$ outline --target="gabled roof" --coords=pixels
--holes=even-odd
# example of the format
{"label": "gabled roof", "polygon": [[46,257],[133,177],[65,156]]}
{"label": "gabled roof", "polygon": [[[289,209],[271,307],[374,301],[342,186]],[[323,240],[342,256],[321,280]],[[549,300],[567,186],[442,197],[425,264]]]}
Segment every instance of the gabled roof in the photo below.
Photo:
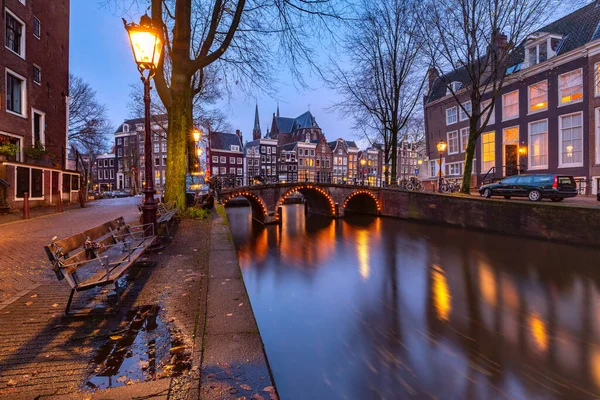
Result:
{"label": "gabled roof", "polygon": [[346,144],[348,148],[357,148],[358,150],[358,147],[354,141],[346,141]]}
{"label": "gabled roof", "polygon": [[238,135],[230,133],[220,132],[210,132],[210,150],[225,150],[230,151],[232,145],[236,146],[240,146],[240,151],[244,150],[243,149],[243,145],[241,139]]}
{"label": "gabled roof", "polygon": [[[561,55],[583,46],[592,41],[600,39],[600,9],[595,1],[547,25],[532,33],[532,35],[538,33],[545,33],[559,35],[563,37],[557,48],[557,55]],[[426,104],[446,96],[446,84],[452,82],[459,82],[465,85],[470,83],[468,71],[463,67],[443,75],[436,79],[425,101]],[[525,41],[515,48],[508,61],[508,73],[517,72],[521,67],[525,59]]]}
{"label": "gabled roof", "polygon": [[252,148],[256,147],[260,145],[260,139],[258,139],[246,143],[244,147],[244,154],[248,154],[247,153],[250,148]]}
{"label": "gabled roof", "polygon": [[301,115],[295,118],[293,127],[293,131],[300,129],[309,128],[319,128],[318,124],[316,123],[316,119],[309,110]]}
{"label": "gabled roof", "polygon": [[279,146],[279,149],[285,151],[293,151],[295,150],[297,146],[297,142],[294,142]]}
{"label": "gabled roof", "polygon": [[274,117],[275,119],[275,123],[279,131],[279,133],[290,133],[292,132],[295,120],[293,118],[283,117]]}
{"label": "gabled roof", "polygon": [[[137,124],[141,124],[145,123],[145,118],[138,118],[126,120],[116,128],[118,129],[114,133],[123,133],[123,125],[128,124],[130,127],[130,131],[135,131],[135,127]],[[157,115],[151,115],[151,123],[161,123],[168,122],[168,114],[159,114]]]}

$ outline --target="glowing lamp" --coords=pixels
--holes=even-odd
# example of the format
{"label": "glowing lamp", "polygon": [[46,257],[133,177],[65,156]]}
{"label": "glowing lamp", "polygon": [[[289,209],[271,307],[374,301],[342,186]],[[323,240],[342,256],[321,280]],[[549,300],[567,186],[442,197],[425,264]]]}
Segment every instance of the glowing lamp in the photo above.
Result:
{"label": "glowing lamp", "polygon": [[146,14],[140,18],[140,24],[128,23],[123,19],[124,24],[127,31],[137,65],[140,72],[147,70],[154,71],[157,67],[160,61],[163,46],[161,38],[161,32],[154,27],[151,18]]}
{"label": "glowing lamp", "polygon": [[199,142],[201,137],[201,133],[200,130],[196,129],[193,132],[193,137],[195,142]]}
{"label": "glowing lamp", "polygon": [[443,153],[446,149],[447,145],[445,141],[441,140],[437,143],[436,147],[438,151],[440,154]]}

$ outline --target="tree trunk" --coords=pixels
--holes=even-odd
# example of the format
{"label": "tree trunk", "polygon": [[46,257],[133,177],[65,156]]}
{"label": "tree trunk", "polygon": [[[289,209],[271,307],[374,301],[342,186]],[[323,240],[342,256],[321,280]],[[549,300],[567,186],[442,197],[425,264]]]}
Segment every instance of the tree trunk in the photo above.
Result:
{"label": "tree trunk", "polygon": [[168,122],[169,120],[167,139],[167,160],[165,198],[167,202],[176,202],[177,207],[182,211],[186,209],[186,184],[187,162],[186,155],[188,144],[188,137],[191,133],[193,128],[192,123],[192,97],[189,83],[186,90],[185,84],[183,90],[177,92],[172,94],[172,101],[168,109]]}
{"label": "tree trunk", "polygon": [[477,119],[472,117],[470,120],[469,138],[466,153],[465,159],[463,179],[461,188],[460,192],[466,194],[470,194],[470,190],[471,178],[473,166],[473,161],[476,149],[476,144],[478,136],[477,125]]}
{"label": "tree trunk", "polygon": [[391,159],[392,163],[391,164],[391,184],[394,185],[397,183],[397,166],[398,142],[397,144],[398,138],[398,132],[396,129],[392,134],[392,147],[391,152],[392,150]]}

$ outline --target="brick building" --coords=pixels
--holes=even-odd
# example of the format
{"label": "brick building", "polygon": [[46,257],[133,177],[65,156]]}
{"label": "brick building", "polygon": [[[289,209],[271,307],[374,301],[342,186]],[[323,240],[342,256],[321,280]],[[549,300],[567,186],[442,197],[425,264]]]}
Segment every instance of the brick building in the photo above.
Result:
{"label": "brick building", "polygon": [[115,153],[104,153],[96,157],[94,172],[95,177],[94,180],[95,182],[94,189],[100,192],[111,191],[116,188],[116,180],[117,166]]}
{"label": "brick building", "polygon": [[[600,59],[600,9],[595,1],[530,34],[509,59],[506,81],[497,99],[484,132],[478,140],[471,182],[474,187],[485,181],[524,172],[535,173],[558,173],[572,175],[581,181],[581,192],[596,193],[600,179],[600,99],[599,65]],[[434,182],[440,171],[436,143],[443,139],[448,145],[441,163],[442,175],[462,179],[469,120],[448,91],[448,86],[452,84],[465,108],[470,109],[469,92],[461,87],[470,82],[462,69],[441,76],[431,69],[429,73],[430,92],[425,101],[425,117],[430,178]],[[505,41],[506,37],[500,35],[496,40]],[[489,102],[489,94],[482,99]]]}
{"label": "brick building", "polygon": [[[116,130],[115,137],[116,189],[136,193],[140,192],[143,188],[143,182],[145,182],[145,118],[125,120]],[[167,135],[168,119],[166,114],[151,116],[151,131],[154,186],[156,190],[163,191],[166,180]]]}
{"label": "brick building", "polygon": [[253,179],[259,177],[262,183],[276,183],[278,179],[277,176],[277,140],[273,139],[260,138],[247,143],[246,144],[244,150],[246,158],[246,170],[245,174],[249,182]]}
{"label": "brick building", "polygon": [[58,190],[62,191],[63,201],[76,200],[79,187],[79,173],[67,171],[67,147],[69,58],[69,0],[57,0],[50,2],[40,2],[17,0],[5,0],[1,2],[2,12],[0,47],[0,68],[2,75],[0,82],[0,168],[0,179],[6,183],[0,185],[0,201],[6,200],[10,207],[21,208],[25,191],[29,194],[32,206],[54,203],[58,200]]}
{"label": "brick building", "polygon": [[397,179],[400,180],[418,176],[420,172],[416,172],[419,168],[418,160],[423,157],[418,143],[404,140],[398,144],[397,167]]}
{"label": "brick building", "polygon": [[277,107],[277,112],[273,114],[271,129],[268,135],[269,138],[278,140],[278,145],[281,146],[290,143],[302,141],[304,142],[308,140],[309,142],[315,140],[319,141],[324,135],[315,118],[310,110],[295,118],[285,117],[281,117],[279,111],[279,107]]}
{"label": "brick building", "polygon": [[374,144],[369,147],[358,154],[358,168],[357,181],[372,186],[381,186],[383,179],[382,170],[383,172],[383,152],[381,149],[381,145]]}
{"label": "brick building", "polygon": [[222,132],[210,132],[209,136],[207,152],[207,169],[210,177],[219,176],[223,176],[234,177],[240,186],[244,180],[244,166],[243,162],[244,156],[244,152],[241,132],[238,129],[235,134]]}
{"label": "brick building", "polygon": [[290,182],[298,182],[298,171],[297,148],[297,143],[289,143],[283,146],[279,146],[278,151],[278,178],[279,182],[283,183]]}
{"label": "brick building", "polygon": [[320,140],[311,141],[316,144],[315,152],[316,156],[315,161],[316,172],[315,177],[315,181],[321,183],[329,183],[333,182],[332,152],[331,149],[324,136],[322,136]]}

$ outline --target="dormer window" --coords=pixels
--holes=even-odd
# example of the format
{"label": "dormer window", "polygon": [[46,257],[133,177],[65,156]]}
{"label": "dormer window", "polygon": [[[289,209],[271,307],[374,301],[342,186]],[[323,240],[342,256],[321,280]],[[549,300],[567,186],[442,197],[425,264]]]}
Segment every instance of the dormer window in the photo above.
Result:
{"label": "dormer window", "polygon": [[129,125],[127,124],[123,124],[123,132],[129,132]]}
{"label": "dormer window", "polygon": [[239,146],[235,145],[231,145],[230,147],[231,151],[239,151]]}
{"label": "dormer window", "polygon": [[554,36],[543,36],[531,40],[530,44],[526,45],[526,60],[527,66],[532,66],[543,62],[550,58],[556,56],[562,38]]}
{"label": "dormer window", "polygon": [[457,81],[453,81],[455,82],[451,82],[451,84],[447,87],[447,91],[446,95],[457,92],[461,89],[462,85],[462,83]]}

